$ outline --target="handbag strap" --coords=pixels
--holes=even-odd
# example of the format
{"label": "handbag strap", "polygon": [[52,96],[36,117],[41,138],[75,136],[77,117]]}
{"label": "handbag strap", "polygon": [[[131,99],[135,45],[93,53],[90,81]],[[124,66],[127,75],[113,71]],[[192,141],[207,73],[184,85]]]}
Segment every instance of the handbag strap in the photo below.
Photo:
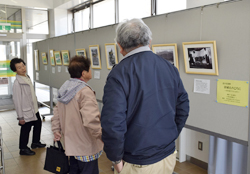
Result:
{"label": "handbag strap", "polygon": [[60,141],[54,141],[53,143],[55,148],[55,143],[57,143],[59,150],[64,151],[63,147]]}

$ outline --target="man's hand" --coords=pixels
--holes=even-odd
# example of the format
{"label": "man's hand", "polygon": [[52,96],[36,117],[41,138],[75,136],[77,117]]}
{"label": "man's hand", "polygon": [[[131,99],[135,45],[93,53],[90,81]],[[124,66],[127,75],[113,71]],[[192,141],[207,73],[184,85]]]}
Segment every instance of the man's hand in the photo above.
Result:
{"label": "man's hand", "polygon": [[122,171],[123,167],[123,162],[122,161],[119,163],[114,165],[115,170],[119,173]]}
{"label": "man's hand", "polygon": [[19,124],[22,125],[24,125],[25,124],[25,120],[19,120]]}
{"label": "man's hand", "polygon": [[61,135],[59,132],[55,132],[54,135],[54,141],[60,141]]}

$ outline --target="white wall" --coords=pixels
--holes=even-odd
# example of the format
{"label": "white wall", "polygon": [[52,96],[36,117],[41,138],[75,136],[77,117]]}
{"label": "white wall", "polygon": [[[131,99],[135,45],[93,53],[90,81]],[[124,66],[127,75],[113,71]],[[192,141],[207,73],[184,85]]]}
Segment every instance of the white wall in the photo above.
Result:
{"label": "white wall", "polygon": [[54,9],[54,16],[55,32],[55,36],[59,36],[68,34],[68,11],[64,9]]}
{"label": "white wall", "polygon": [[50,37],[55,37],[55,19],[54,21],[55,18],[54,9],[50,9],[52,10],[49,10],[49,17],[48,15],[49,19],[49,37],[52,38]]}
{"label": "white wall", "polygon": [[[209,153],[209,135],[198,132],[188,129],[186,129],[186,155],[193,157],[202,161],[208,163]],[[198,143],[199,141],[203,143],[203,149],[202,151],[198,149]]]}
{"label": "white wall", "polygon": [[54,9],[55,8],[56,8],[66,3],[71,3],[72,0],[53,0]]}
{"label": "white wall", "polygon": [[1,4],[3,4],[13,6],[27,7],[32,8],[36,7],[37,8],[48,8],[52,9],[53,7],[53,1],[51,0],[1,0],[0,3]]}

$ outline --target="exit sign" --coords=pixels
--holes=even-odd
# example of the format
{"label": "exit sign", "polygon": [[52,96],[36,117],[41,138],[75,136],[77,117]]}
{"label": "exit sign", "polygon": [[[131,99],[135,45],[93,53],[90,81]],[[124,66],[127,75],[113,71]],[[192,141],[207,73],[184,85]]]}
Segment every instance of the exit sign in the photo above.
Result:
{"label": "exit sign", "polygon": [[0,30],[6,30],[7,31],[11,30],[11,24],[9,23],[0,23]]}

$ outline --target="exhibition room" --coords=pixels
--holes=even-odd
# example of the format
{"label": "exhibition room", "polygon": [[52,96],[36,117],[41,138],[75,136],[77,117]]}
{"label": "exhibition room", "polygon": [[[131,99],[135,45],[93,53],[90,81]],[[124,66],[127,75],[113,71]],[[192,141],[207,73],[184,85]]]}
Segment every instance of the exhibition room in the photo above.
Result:
{"label": "exhibition room", "polygon": [[[69,153],[68,147],[64,144],[67,139],[60,130],[56,135],[55,117],[70,112],[65,110],[60,111],[59,107],[61,102],[60,98],[62,86],[72,78],[71,58],[87,58],[88,70],[83,70],[80,77],[75,77],[91,90],[95,96],[94,104],[99,114],[96,118],[103,133],[102,138],[90,146],[92,150],[100,143],[104,143],[104,149],[94,155],[98,160],[98,170],[100,174],[110,174],[117,173],[119,163],[123,163],[125,169],[129,169],[128,164],[141,169],[150,164],[142,162],[136,164],[126,160],[138,155],[133,150],[137,149],[141,156],[137,157],[143,161],[144,155],[150,154],[147,150],[160,141],[158,135],[154,137],[154,129],[161,127],[154,125],[164,120],[158,116],[159,120],[153,121],[155,107],[161,111],[170,106],[171,102],[164,103],[163,96],[153,93],[147,93],[147,87],[157,86],[159,94],[164,89],[176,91],[178,95],[175,101],[177,107],[172,111],[167,110],[164,116],[173,113],[174,124],[169,126],[171,120],[166,120],[166,127],[175,127],[178,132],[174,139],[166,145],[173,144],[176,148],[170,153],[176,155],[175,165],[171,174],[250,174],[250,150],[249,146],[250,134],[249,106],[250,54],[250,22],[250,0],[176,0],[172,1],[160,0],[10,0],[0,0],[0,174],[41,174],[51,173],[46,165],[48,149],[52,148],[54,140],[59,135],[65,152]],[[28,130],[28,144],[22,149],[21,144],[22,130],[25,124],[21,123],[27,118],[19,113],[27,110],[20,111],[17,107],[25,105],[29,99],[22,96],[22,101],[17,101],[17,93],[22,94],[21,90],[15,89],[19,74],[17,67],[20,63],[25,66],[25,79],[33,90],[27,93],[32,97],[32,103],[38,103],[38,107],[33,115],[37,121],[41,118],[40,140],[34,142],[33,128]],[[142,25],[149,29],[151,34],[149,44],[143,45],[139,44],[128,51],[119,39],[120,25],[137,17]],[[161,58],[175,73],[165,73],[157,69],[161,65],[151,64],[144,66],[135,60],[131,66],[127,66],[130,58],[139,53],[134,51],[147,46],[147,52]],[[115,145],[109,135],[107,131],[116,129],[121,132],[117,127],[111,124],[112,120],[126,125],[123,138],[119,141],[125,142],[123,155],[120,160],[113,157],[119,145]],[[183,85],[188,96],[189,108],[180,130],[178,113],[183,113],[185,109],[178,111],[178,106],[181,102],[180,89]],[[106,118],[109,113],[113,113],[123,104],[123,111],[126,116],[123,121],[119,121],[117,116]],[[144,130],[144,126],[139,123],[137,117],[129,117],[140,113],[147,113],[143,120],[148,130]],[[178,86],[166,86],[160,89],[165,79],[175,78],[175,74],[178,78],[172,79]],[[131,140],[129,136],[144,134],[148,135],[140,136],[146,140],[139,143],[139,138]],[[139,81],[147,79],[146,85],[132,84],[135,79]],[[167,130],[164,134],[167,140],[174,133]],[[118,94],[116,85],[120,85],[124,95]],[[12,65],[14,58],[23,59],[15,64],[13,69]],[[127,172],[122,169],[120,173],[136,174],[135,170]],[[138,75],[141,71],[145,71],[146,79]],[[79,161],[77,155],[68,155],[70,164],[72,156]],[[108,149],[111,143],[114,147],[114,153]],[[134,125],[139,131],[129,132]],[[69,130],[77,127],[70,122]],[[57,119],[60,124],[64,123],[64,118]],[[155,142],[149,147],[144,146],[151,141]],[[132,39],[127,32],[125,38]],[[149,173],[155,174],[160,173],[153,170]],[[110,129],[103,124],[110,123]],[[146,33],[140,26],[142,35]],[[163,145],[154,149],[164,149]],[[144,148],[139,151],[136,145]],[[134,78],[126,77],[130,73]],[[57,168],[55,172],[60,172],[61,168]],[[121,79],[115,79],[119,74]],[[128,80],[129,84],[125,83],[124,79]],[[83,119],[83,126],[87,127]],[[88,162],[81,158],[81,162]],[[158,155],[164,151],[150,156]]]}

